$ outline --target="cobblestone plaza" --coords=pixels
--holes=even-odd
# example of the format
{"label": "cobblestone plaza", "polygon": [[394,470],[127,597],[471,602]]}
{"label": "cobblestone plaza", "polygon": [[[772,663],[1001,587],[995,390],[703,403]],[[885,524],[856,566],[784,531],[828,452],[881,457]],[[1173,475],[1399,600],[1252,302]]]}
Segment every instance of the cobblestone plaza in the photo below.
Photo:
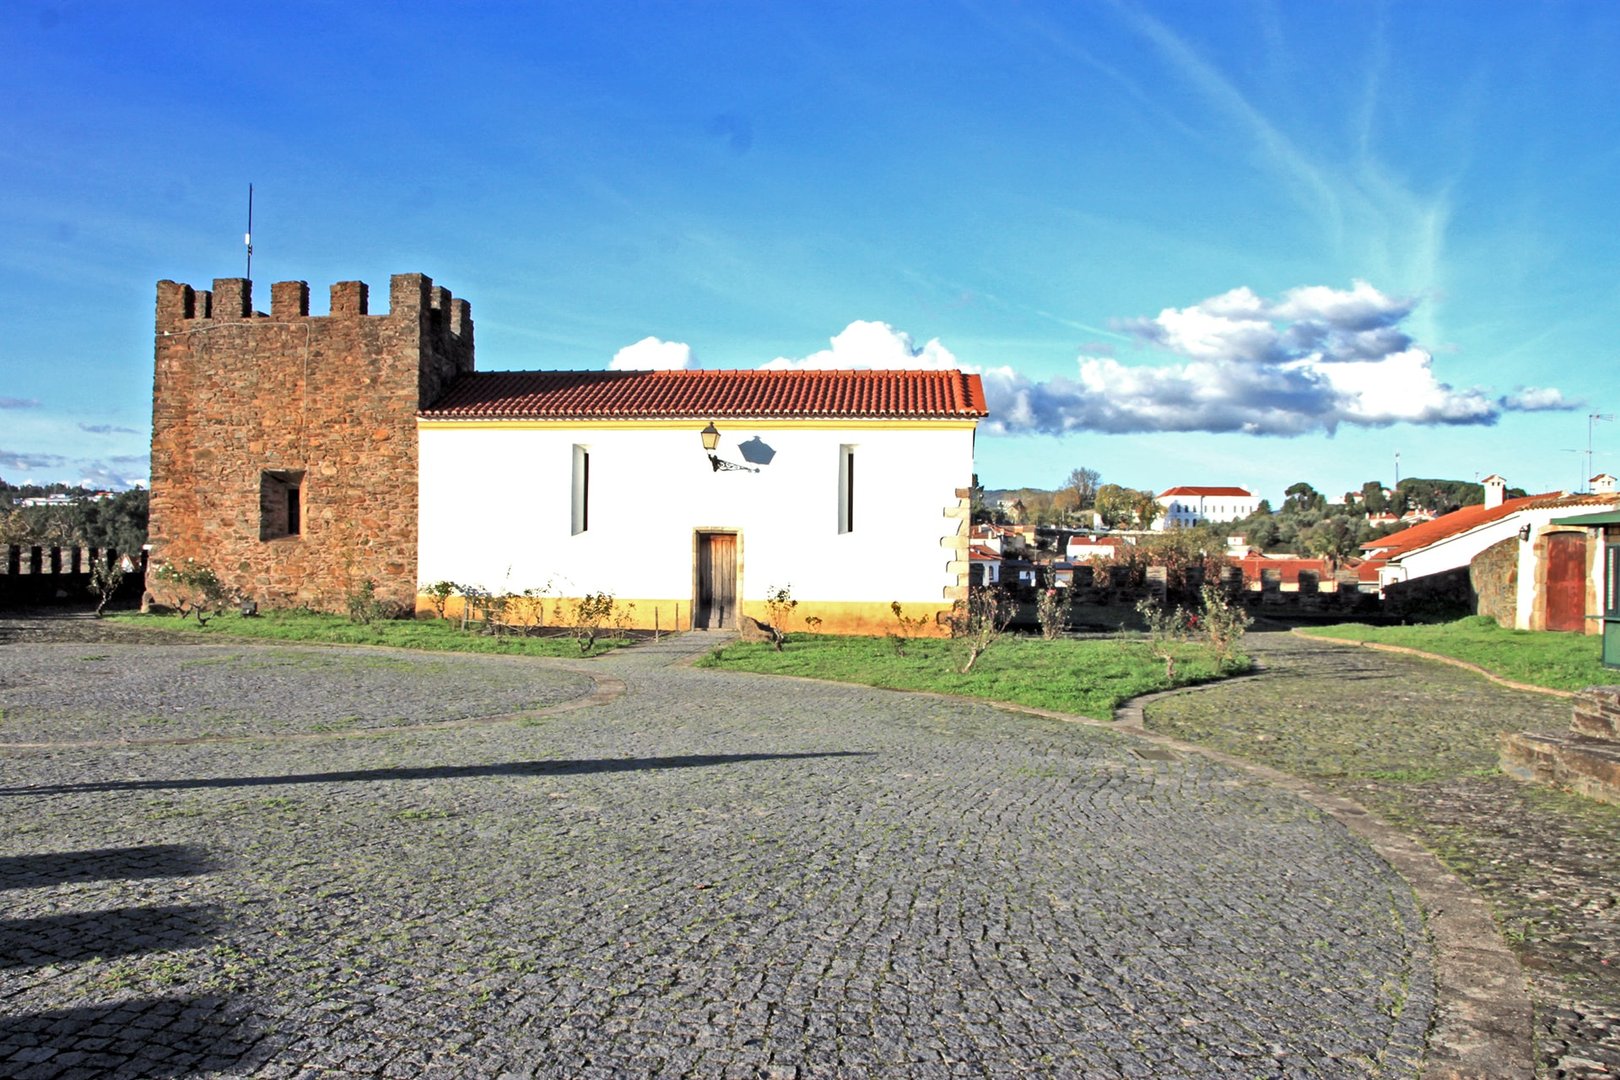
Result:
{"label": "cobblestone plaza", "polygon": [[928,696],[689,669],[678,661],[708,644],[694,635],[584,663],[255,645],[14,642],[0,650],[0,1071],[19,1077],[244,1076],[1414,1076],[1436,1005],[1431,950],[1411,888],[1356,837],[1294,796],[1197,756],[1167,752],[1105,730]]}

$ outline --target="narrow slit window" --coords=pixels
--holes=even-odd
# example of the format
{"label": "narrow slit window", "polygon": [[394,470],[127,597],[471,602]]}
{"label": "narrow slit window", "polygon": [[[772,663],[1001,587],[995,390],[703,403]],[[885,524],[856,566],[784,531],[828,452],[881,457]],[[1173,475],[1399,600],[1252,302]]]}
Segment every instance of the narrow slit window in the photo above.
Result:
{"label": "narrow slit window", "polygon": [[260,481],[261,541],[300,536],[302,531],[302,490],[304,475],[302,470],[267,470],[262,472]]}
{"label": "narrow slit window", "polygon": [[573,448],[571,532],[576,535],[586,532],[589,526],[590,455],[588,448],[576,444]]}
{"label": "narrow slit window", "polygon": [[847,444],[840,446],[839,460],[838,511],[838,532],[842,534],[852,532],[854,527],[855,489],[855,446]]}

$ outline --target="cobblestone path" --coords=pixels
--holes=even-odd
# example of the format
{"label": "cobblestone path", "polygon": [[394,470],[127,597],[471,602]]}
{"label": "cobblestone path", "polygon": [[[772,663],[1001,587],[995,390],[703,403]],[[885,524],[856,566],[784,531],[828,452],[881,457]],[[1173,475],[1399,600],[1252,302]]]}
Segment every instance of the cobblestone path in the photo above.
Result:
{"label": "cobblestone path", "polygon": [[[1567,700],[1507,689],[1466,671],[1414,657],[1354,648],[1279,631],[1250,634],[1245,643],[1266,668],[1265,675],[1153,700],[1145,707],[1148,727],[1274,766],[1355,800],[1425,844],[1486,901],[1524,969],[1535,1007],[1537,1074],[1557,1080],[1595,1080],[1620,1074],[1620,809],[1538,786],[1518,783],[1496,770],[1498,732],[1568,730],[1571,706]],[[1461,769],[1427,769],[1441,754],[1468,767]],[[1309,739],[1297,734],[1307,724],[1314,729]]]}
{"label": "cobblestone path", "polygon": [[[296,664],[273,647],[48,644],[18,638],[0,650],[0,1074],[22,1078],[232,1076],[1318,1077],[1415,1075],[1434,995],[1427,939],[1409,887],[1344,829],[1293,798],[1204,760],[1160,753],[1107,731],[925,696],[693,670],[674,662],[709,643],[690,635],[588,663],[433,658],[414,698],[393,653],[300,649]],[[151,695],[177,717],[217,706],[239,740],[116,742],[192,719],[143,726]],[[586,688],[586,676],[617,691],[604,705],[536,712]],[[25,749],[55,730],[111,745]],[[454,713],[519,714],[501,722],[431,727]],[[185,673],[131,694],[133,671]],[[349,718],[322,738],[289,737]]]}

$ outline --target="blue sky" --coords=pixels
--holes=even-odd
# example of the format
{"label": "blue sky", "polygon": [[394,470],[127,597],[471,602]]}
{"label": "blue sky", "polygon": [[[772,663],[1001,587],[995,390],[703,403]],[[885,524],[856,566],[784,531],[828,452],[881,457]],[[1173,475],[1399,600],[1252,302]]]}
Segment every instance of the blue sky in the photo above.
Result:
{"label": "blue sky", "polygon": [[0,319],[0,478],[125,484],[146,478],[154,282],[241,276],[247,183],[256,185],[253,275],[261,311],[272,280],[306,279],[320,311],[330,282],[360,278],[384,298],[390,273],[423,271],[473,304],[480,369],[698,365],[962,366],[984,373],[995,413],[978,438],[978,472],[986,486],[1055,486],[1077,465],[1129,487],[1244,483],[1275,501],[1297,479],[1333,492],[1400,475],[1463,478],[1497,472],[1530,491],[1579,486],[1591,426],[1594,470],[1620,473],[1620,422],[1587,418],[1620,412],[1620,256],[1613,239],[1620,152],[1620,6],[1612,3],[624,3],[195,5],[21,2],[0,18]]}

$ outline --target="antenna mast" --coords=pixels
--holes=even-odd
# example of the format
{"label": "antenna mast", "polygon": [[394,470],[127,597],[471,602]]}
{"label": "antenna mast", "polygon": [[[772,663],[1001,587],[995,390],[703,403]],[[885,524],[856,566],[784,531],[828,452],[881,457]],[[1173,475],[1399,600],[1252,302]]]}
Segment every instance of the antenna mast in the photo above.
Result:
{"label": "antenna mast", "polygon": [[253,185],[250,181],[248,188],[247,221],[247,230],[244,237],[244,241],[246,248],[246,279],[251,283],[252,239],[251,241],[252,225],[253,193]]}

